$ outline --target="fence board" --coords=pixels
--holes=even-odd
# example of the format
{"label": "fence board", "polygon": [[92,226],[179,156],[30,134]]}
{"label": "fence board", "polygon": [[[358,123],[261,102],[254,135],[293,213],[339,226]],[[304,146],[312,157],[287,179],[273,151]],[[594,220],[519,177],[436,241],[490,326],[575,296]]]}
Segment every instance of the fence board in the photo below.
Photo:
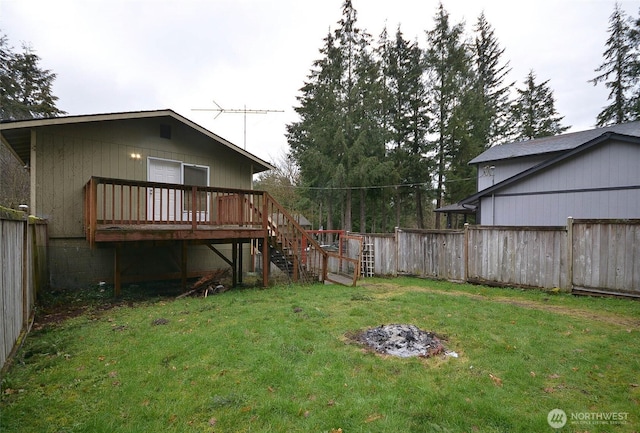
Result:
{"label": "fence board", "polygon": [[560,260],[566,255],[567,232],[565,228],[490,227],[485,226],[469,226],[469,263],[468,280],[473,281],[505,285],[548,288],[567,287],[567,273],[566,260]]}
{"label": "fence board", "polygon": [[374,274],[376,275],[385,276],[396,275],[397,271],[396,261],[397,263],[397,250],[395,236],[394,234],[363,234],[364,241],[362,242],[366,245],[373,245],[373,260]]}
{"label": "fence board", "polygon": [[465,270],[464,265],[464,231],[437,230],[414,230],[400,229],[396,231],[397,251],[397,272],[407,274],[433,278],[460,281],[464,279]]}
{"label": "fence board", "polygon": [[0,278],[0,292],[2,292],[2,318],[1,322],[2,330],[2,346],[0,350],[0,367],[4,365],[24,324],[22,310],[22,298],[23,290],[22,267],[24,240],[24,223],[20,221],[6,220],[0,220],[0,257],[2,265],[2,278]]}
{"label": "fence board", "polygon": [[640,296],[640,220],[574,220],[573,225],[573,286],[579,291],[592,291]]}
{"label": "fence board", "polygon": [[396,229],[395,235],[367,235],[367,242],[375,244],[374,275],[408,274],[424,277],[520,287],[561,288],[566,290],[598,292],[640,297],[640,220],[577,220],[569,219],[567,227],[525,227],[467,226],[465,239],[464,231]]}
{"label": "fence board", "polygon": [[0,275],[0,309],[2,313],[0,320],[0,369],[4,367],[21,333],[26,329],[34,307],[37,289],[47,284],[48,277],[47,258],[47,225],[42,223],[29,223],[26,219],[2,217],[0,221],[0,261],[2,268]]}

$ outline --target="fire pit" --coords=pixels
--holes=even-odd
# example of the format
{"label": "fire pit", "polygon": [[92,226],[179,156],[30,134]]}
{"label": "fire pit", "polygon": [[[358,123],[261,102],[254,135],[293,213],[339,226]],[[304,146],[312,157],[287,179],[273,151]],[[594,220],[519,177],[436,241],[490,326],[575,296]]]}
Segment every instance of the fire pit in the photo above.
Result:
{"label": "fire pit", "polygon": [[356,341],[369,347],[379,353],[405,358],[414,356],[423,357],[429,357],[444,352],[444,347],[434,333],[430,332],[424,331],[413,325],[407,324],[392,324],[388,325],[384,325],[357,333],[353,338]]}

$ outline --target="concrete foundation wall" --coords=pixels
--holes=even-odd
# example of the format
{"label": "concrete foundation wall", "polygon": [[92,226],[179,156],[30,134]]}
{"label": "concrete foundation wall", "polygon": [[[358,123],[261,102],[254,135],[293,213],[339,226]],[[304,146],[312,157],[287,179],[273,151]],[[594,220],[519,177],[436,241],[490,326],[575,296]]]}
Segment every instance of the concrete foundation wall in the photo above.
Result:
{"label": "concrete foundation wall", "polygon": [[[73,238],[52,238],[49,242],[49,258],[51,287],[55,289],[78,289],[94,287],[101,282],[113,283],[114,275],[114,247],[110,245],[91,248],[85,239]],[[179,276],[182,250],[181,244],[159,244],[151,246],[128,246],[124,244],[121,251],[121,260],[123,284],[132,279],[140,281],[149,280],[173,273]],[[187,273],[201,273],[231,267],[205,245],[188,245],[187,250]],[[243,272],[250,271],[250,252],[247,244],[243,251]],[[216,245],[216,249],[231,260],[231,245]]]}

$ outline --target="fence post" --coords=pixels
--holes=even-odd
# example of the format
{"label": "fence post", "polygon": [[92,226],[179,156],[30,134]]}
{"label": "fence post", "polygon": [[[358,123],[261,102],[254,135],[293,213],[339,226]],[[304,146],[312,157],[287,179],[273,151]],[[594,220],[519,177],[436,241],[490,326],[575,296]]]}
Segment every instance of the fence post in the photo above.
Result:
{"label": "fence post", "polygon": [[570,293],[573,288],[573,226],[574,220],[570,215],[567,219],[567,288]]}
{"label": "fence post", "polygon": [[463,279],[465,283],[468,281],[468,274],[469,252],[469,223],[465,223],[464,226],[464,260]]}
{"label": "fence post", "polygon": [[398,277],[399,257],[399,237],[398,235],[399,231],[399,227],[395,227],[394,229],[395,249],[395,260],[394,273],[394,277]]}
{"label": "fence post", "polygon": [[22,310],[23,327],[28,323],[30,312],[30,303],[28,302],[29,296],[29,274],[31,269],[29,265],[32,259],[29,254],[29,229],[28,216],[25,215],[22,222],[23,226],[22,253]]}

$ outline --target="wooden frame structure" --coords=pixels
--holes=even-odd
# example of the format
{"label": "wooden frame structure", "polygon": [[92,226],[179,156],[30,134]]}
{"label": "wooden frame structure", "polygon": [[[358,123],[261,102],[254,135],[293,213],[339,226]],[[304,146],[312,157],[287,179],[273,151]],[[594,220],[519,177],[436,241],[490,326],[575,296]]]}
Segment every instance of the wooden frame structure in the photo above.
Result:
{"label": "wooden frame structure", "polygon": [[[231,266],[234,286],[242,277],[242,245],[261,239],[263,280],[263,285],[268,286],[270,253],[274,248],[286,255],[292,266],[292,277],[294,281],[325,281],[327,276],[327,254],[313,238],[295,220],[290,214],[267,193],[262,191],[209,187],[96,177],[91,177],[84,187],[84,221],[86,238],[92,247],[97,245],[114,247],[114,291],[119,294],[123,278],[122,248],[132,245],[180,246],[181,255],[179,259],[180,275],[184,289],[189,275],[187,271],[187,245],[205,245]],[[232,244],[232,257],[228,258],[215,247],[220,244]]]}

